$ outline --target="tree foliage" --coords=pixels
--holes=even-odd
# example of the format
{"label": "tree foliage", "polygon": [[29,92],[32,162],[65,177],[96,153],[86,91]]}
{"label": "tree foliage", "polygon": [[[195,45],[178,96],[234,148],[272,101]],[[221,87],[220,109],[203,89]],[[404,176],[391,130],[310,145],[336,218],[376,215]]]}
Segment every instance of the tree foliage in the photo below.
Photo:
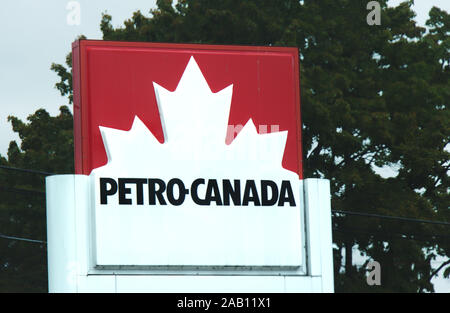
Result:
{"label": "tree foliage", "polygon": [[[157,0],[157,7],[147,16],[138,11],[120,27],[111,26],[111,16],[104,13],[100,25],[105,40],[293,46],[299,47],[304,160],[305,177],[321,177],[331,180],[333,209],[450,222],[449,169],[450,117],[448,107],[450,96],[449,64],[450,60],[449,13],[434,7],[427,22],[429,32],[415,24],[411,0],[389,8],[385,0],[381,1],[381,26],[371,26],[366,24],[366,1],[342,0],[264,0],[234,1],[180,0],[175,4],[167,0]],[[436,272],[430,264],[438,255],[450,258],[448,226],[441,226],[364,217],[353,217],[337,214],[333,217],[336,290],[341,292],[360,291],[406,292],[433,291],[432,278],[440,272],[450,275],[448,263]],[[64,171],[72,148],[71,128],[56,118],[52,127],[32,130],[32,125],[52,119],[39,111],[30,117],[28,125],[12,117],[13,129],[21,134],[22,143],[21,150],[13,143],[4,162],[48,170]],[[382,271],[381,286],[367,286],[365,264],[355,264],[355,247],[365,258],[379,261]],[[72,100],[71,57],[69,53],[66,66],[53,64],[52,69],[61,77],[55,88]],[[391,177],[380,176],[380,169],[384,167],[396,168],[396,173]],[[59,119],[70,120],[69,115],[62,111]],[[52,141],[61,142],[56,147]]]}
{"label": "tree foliage", "polygon": [[[46,246],[45,183],[44,176],[36,173],[2,169],[0,167],[0,221],[1,229],[0,233],[17,237],[43,241],[44,243],[0,239],[0,291],[17,292],[43,292],[47,290],[47,263]],[[41,109],[30,115],[26,123],[13,116],[8,117],[8,121],[12,124],[13,130],[18,133],[21,143],[20,148],[14,140],[9,144],[7,159],[0,156],[0,165],[14,168],[39,170],[51,173],[73,173],[73,120],[71,112],[67,106],[61,106],[59,116],[52,117],[45,110]]]}

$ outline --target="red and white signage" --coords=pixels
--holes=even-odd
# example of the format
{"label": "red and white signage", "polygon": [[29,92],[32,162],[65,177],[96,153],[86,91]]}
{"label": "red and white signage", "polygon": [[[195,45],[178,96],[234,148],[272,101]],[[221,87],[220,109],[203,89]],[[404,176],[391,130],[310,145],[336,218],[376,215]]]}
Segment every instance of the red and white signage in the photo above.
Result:
{"label": "red and white signage", "polygon": [[299,94],[298,52],[295,48],[227,46],[114,42],[82,40],[73,44],[74,125],[76,173],[91,176],[93,189],[92,212],[94,217],[92,234],[95,262],[98,266],[267,266],[298,267],[302,265],[302,238],[301,223],[302,189],[301,134]]}

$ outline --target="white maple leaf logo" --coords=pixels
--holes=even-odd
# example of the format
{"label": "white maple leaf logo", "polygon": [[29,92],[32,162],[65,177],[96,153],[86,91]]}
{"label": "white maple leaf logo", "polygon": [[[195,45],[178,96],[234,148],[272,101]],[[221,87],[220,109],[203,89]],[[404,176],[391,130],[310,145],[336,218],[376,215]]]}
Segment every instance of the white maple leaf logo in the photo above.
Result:
{"label": "white maple leaf logo", "polygon": [[[229,176],[232,168],[237,170],[232,176],[246,176],[256,174],[271,178],[298,179],[297,174],[282,168],[282,160],[287,137],[287,131],[262,134],[257,133],[255,125],[251,119],[244,125],[228,125],[228,120],[233,89],[233,84],[216,93],[211,91],[195,59],[192,56],[175,91],[171,92],[154,82],[154,87],[163,127],[165,142],[160,144],[137,115],[130,130],[124,131],[100,126],[101,132],[108,158],[108,164],[93,170],[96,174],[113,172],[119,175],[141,175],[145,173],[155,176],[184,171],[188,168],[197,175]],[[230,127],[240,131],[236,138],[230,144],[226,144],[227,134]]]}

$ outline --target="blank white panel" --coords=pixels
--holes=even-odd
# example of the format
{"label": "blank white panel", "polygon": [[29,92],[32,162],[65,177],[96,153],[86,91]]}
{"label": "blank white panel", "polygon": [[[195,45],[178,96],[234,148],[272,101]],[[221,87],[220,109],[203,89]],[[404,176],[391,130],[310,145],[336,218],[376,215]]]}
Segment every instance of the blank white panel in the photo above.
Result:
{"label": "blank white panel", "polygon": [[196,292],[200,293],[215,292],[219,293],[234,292],[284,292],[284,276],[268,276],[264,277],[260,276],[180,276],[176,275],[170,276],[159,275],[151,276],[143,276],[139,275],[129,276],[117,276],[117,292]]}

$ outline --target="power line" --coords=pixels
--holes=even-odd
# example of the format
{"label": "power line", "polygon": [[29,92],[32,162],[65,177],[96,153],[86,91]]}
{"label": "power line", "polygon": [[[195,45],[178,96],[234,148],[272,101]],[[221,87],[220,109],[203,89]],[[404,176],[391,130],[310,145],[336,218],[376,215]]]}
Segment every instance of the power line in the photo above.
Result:
{"label": "power line", "polygon": [[366,235],[374,238],[381,239],[384,241],[389,241],[394,238],[404,239],[416,241],[427,242],[449,242],[450,236],[448,235],[437,234],[433,235],[427,235],[411,233],[407,233],[386,231],[368,231],[368,230],[349,227],[337,228],[339,227],[333,227],[333,231],[338,233],[351,235],[358,234]]}
{"label": "power line", "polygon": [[[414,234],[405,234],[397,232],[372,232],[364,230],[353,228],[348,228],[340,229],[333,226],[333,230],[343,233],[347,233],[352,234],[357,233],[371,235],[377,237],[386,237],[392,235],[396,235],[403,239],[414,240],[419,241],[440,240],[438,239],[444,240],[448,240],[450,236],[446,235],[434,235],[426,236]],[[21,237],[11,236],[0,234],[0,238],[5,239],[23,241],[29,242],[36,243],[46,244],[46,241],[26,238]]]}
{"label": "power line", "polygon": [[366,213],[349,211],[332,210],[332,213],[360,216],[369,217],[379,218],[386,219],[403,221],[407,222],[426,223],[440,225],[450,226],[450,222],[436,221],[418,219],[403,217],[392,216],[375,214]]}
{"label": "power line", "polygon": [[[330,210],[335,214],[340,214],[367,217],[385,219],[402,221],[407,222],[422,223],[426,223],[430,224],[450,226],[449,222],[427,220],[404,217],[392,216],[376,214],[358,212],[337,210]],[[19,168],[0,165],[0,168],[3,169],[43,175],[53,175],[56,173],[52,173],[38,170],[26,169]],[[32,193],[41,195],[45,195],[45,192],[34,190],[30,190],[15,188],[0,187],[0,190],[9,192],[24,193]],[[45,241],[11,236],[4,235],[0,234],[0,238],[7,239],[15,240],[19,240],[38,243],[46,243]],[[352,229],[354,230],[347,229],[347,232],[358,232],[358,230]],[[336,230],[341,232],[345,232],[345,230],[333,228]],[[417,236],[412,234],[407,235],[410,236]],[[405,239],[414,239],[407,237],[407,238],[403,237]],[[442,237],[441,235],[436,237]],[[399,235],[398,233],[395,234]]]}
{"label": "power line", "polygon": [[[403,221],[421,223],[425,223],[441,225],[450,226],[449,222],[427,220],[402,217],[383,215],[358,212],[348,211],[336,210],[332,210],[332,213],[360,216],[379,218]],[[12,167],[0,165],[0,168],[10,170],[19,171],[44,175],[55,175],[55,173],[52,173],[38,170],[26,169]],[[35,192],[39,193],[39,191],[34,191],[19,189],[12,188],[16,191],[31,192]]]}
{"label": "power line", "polygon": [[12,188],[1,186],[0,187],[0,191],[8,192],[12,193],[25,194],[31,194],[36,195],[45,196],[45,191],[33,190],[18,188]]}
{"label": "power line", "polygon": [[[341,229],[334,227],[333,226],[333,230],[343,233],[347,233],[352,234],[357,233],[371,235],[377,237],[384,237],[392,235],[396,235],[403,239],[414,240],[418,241],[441,240],[448,240],[450,236],[446,235],[432,235],[426,236],[414,234],[410,234],[395,232],[372,232],[364,230],[353,228],[347,228]],[[19,237],[13,236],[8,236],[0,233],[0,238],[12,240],[24,241],[36,243],[41,243],[45,245],[46,241],[39,240]]]}
{"label": "power line", "polygon": [[0,234],[0,238],[5,239],[21,241],[31,242],[33,243],[37,243],[46,244],[46,241],[32,239],[19,237],[12,236],[8,236],[3,234]]}
{"label": "power line", "polygon": [[18,171],[22,172],[38,174],[43,175],[47,175],[45,176],[51,175],[55,175],[55,173],[52,173],[38,170],[26,169],[19,168],[6,166],[2,165],[0,165],[0,168],[8,170]]}

